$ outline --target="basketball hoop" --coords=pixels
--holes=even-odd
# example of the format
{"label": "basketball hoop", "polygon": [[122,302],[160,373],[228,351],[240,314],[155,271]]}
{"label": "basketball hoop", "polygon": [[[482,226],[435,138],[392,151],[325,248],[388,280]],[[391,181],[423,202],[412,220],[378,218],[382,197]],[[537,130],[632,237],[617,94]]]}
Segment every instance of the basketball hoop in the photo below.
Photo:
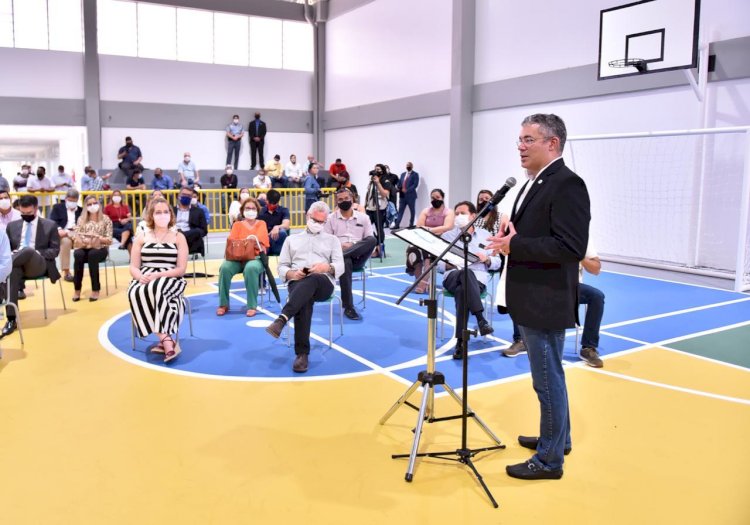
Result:
{"label": "basketball hoop", "polygon": [[624,59],[620,59],[607,62],[609,66],[613,68],[618,68],[635,67],[639,73],[647,72],[647,64],[646,60],[639,58],[628,58]]}

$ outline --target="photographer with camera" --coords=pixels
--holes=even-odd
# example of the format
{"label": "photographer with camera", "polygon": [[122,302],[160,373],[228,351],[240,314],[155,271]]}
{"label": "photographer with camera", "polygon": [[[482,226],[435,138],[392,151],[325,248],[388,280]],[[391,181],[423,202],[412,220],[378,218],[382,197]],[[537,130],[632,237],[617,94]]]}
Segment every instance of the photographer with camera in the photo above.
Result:
{"label": "photographer with camera", "polygon": [[305,200],[305,213],[309,210],[311,205],[321,197],[321,187],[317,179],[319,167],[316,163],[310,165],[308,172],[304,177],[302,181],[304,190]]}
{"label": "photographer with camera", "polygon": [[380,246],[384,241],[384,231],[386,219],[386,211],[390,197],[396,191],[389,180],[385,166],[378,163],[370,173],[370,181],[366,195],[365,202],[365,206],[366,212],[371,221],[376,227],[376,236],[378,244],[372,256],[380,256]]}

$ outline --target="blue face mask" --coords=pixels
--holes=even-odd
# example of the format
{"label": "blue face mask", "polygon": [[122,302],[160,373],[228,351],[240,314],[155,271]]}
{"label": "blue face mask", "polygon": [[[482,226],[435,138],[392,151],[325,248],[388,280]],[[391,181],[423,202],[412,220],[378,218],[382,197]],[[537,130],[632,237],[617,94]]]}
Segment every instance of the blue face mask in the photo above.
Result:
{"label": "blue face mask", "polygon": [[191,200],[192,200],[191,196],[180,196],[180,204],[184,205],[182,206],[187,206],[191,204]]}

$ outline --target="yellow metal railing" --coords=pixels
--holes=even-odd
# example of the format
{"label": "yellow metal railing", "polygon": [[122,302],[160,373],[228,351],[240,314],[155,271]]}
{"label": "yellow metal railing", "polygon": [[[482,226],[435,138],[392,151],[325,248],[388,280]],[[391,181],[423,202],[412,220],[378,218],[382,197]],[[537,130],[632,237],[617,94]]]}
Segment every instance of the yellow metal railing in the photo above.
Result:
{"label": "yellow metal railing", "polygon": [[[200,201],[208,208],[212,218],[208,226],[209,232],[227,232],[231,227],[231,222],[228,216],[228,211],[232,202],[239,199],[239,189],[228,190],[222,189],[201,189],[200,194]],[[303,190],[299,188],[288,189],[278,188],[281,198],[280,204],[290,210],[291,228],[303,227],[306,223],[305,214],[305,199]],[[128,205],[134,218],[133,229],[137,226],[149,197],[153,192],[149,190],[122,190],[123,201]],[[65,198],[65,192],[55,192],[53,193],[33,193],[40,201],[39,208],[42,216],[47,217],[52,205]],[[90,195],[95,195],[102,201],[104,205],[108,204],[112,191],[87,191],[81,192],[81,203]],[[176,205],[178,197],[179,190],[163,190],[161,192],[172,206]],[[321,189],[324,194],[323,200],[333,209],[335,200],[333,195],[335,190],[331,188]],[[250,189],[251,196],[256,197],[266,190]],[[30,193],[19,192],[11,194],[13,199]]]}

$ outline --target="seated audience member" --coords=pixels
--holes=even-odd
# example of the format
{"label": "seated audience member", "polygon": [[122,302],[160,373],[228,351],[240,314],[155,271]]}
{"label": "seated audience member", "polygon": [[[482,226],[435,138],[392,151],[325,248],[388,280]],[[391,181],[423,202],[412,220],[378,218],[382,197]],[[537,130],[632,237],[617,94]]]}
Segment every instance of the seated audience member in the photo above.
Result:
{"label": "seated audience member", "polygon": [[99,202],[95,196],[89,195],[84,201],[84,209],[78,221],[72,236],[74,241],[74,294],[71,300],[75,302],[80,300],[84,269],[84,265],[88,264],[91,283],[91,293],[88,300],[92,302],[98,300],[100,290],[99,271],[99,264],[107,258],[109,246],[112,242],[113,224],[110,218],[101,211]]}
{"label": "seated audience member", "polygon": [[239,192],[239,199],[232,202],[230,205],[228,213],[229,219],[230,224],[236,220],[240,219],[240,215],[239,215],[241,204],[250,197],[250,188],[241,188]]}
{"label": "seated audience member", "polygon": [[151,349],[151,352],[165,354],[164,362],[168,362],[176,358],[181,351],[179,345],[172,336],[178,332],[185,311],[184,292],[187,284],[183,277],[186,268],[188,256],[188,246],[185,236],[174,230],[175,217],[172,209],[164,198],[154,198],[147,209],[145,218],[147,225],[145,233],[135,238],[131,254],[130,273],[133,278],[128,289],[128,297],[134,324],[140,337],[145,337],[151,333],[155,333],[159,339],[159,344]]}
{"label": "seated audience member", "polygon": [[133,170],[137,167],[142,168],[142,162],[143,158],[142,153],[139,147],[133,144],[132,138],[128,136],[129,137],[125,137],[125,145],[119,149],[117,157],[120,161],[117,166],[128,176],[132,176]]}
{"label": "seated audience member", "polygon": [[319,169],[317,164],[313,164],[308,172],[302,180],[305,198],[305,211],[309,210],[311,205],[318,200],[318,196],[320,192],[321,187],[317,179]]}
{"label": "seated audience member", "polygon": [[[60,251],[60,241],[56,223],[38,216],[38,199],[32,195],[24,195],[18,199],[22,220],[14,221],[8,224],[6,231],[13,254],[13,268],[10,274],[9,280],[7,300],[17,305],[19,291],[24,279],[45,276],[54,284],[61,276],[54,262]],[[7,306],[6,313],[7,322],[0,333],[0,338],[4,337],[15,331],[17,324],[15,313],[11,308]]]}
{"label": "seated audience member", "polygon": [[52,207],[48,218],[56,223],[58,233],[60,241],[60,262],[64,280],[68,282],[74,282],[73,276],[70,272],[70,257],[73,246],[73,239],[72,235],[75,229],[83,209],[82,207],[78,205],[79,193],[76,189],[71,189],[66,192],[65,200],[54,205]]}
{"label": "seated audience member", "polygon": [[131,176],[126,179],[126,190],[145,190],[146,187],[142,173],[142,168],[137,167],[134,168]]}
{"label": "seated audience member", "polygon": [[12,252],[9,240],[4,229],[0,229],[0,282],[5,283],[9,276],[13,268],[13,261]]}
{"label": "seated audience member", "polygon": [[147,228],[146,223],[146,215],[148,208],[153,200],[159,198],[166,199],[165,195],[159,190],[154,190],[147,198],[142,214],[141,218],[139,222],[136,227],[136,231],[135,235],[140,235],[146,232]]}
{"label": "seated audience member", "polygon": [[169,190],[173,188],[173,183],[172,178],[168,175],[164,174],[162,169],[158,167],[154,169],[154,178],[151,185],[151,190]]}
{"label": "seated audience member", "polygon": [[[444,201],[445,195],[442,189],[437,188],[432,190],[430,194],[431,202],[431,206],[422,210],[417,220],[416,226],[421,227],[439,236],[448,231],[452,230],[454,226],[454,220],[455,214],[450,208],[446,206]],[[427,268],[430,263],[428,254],[416,248],[411,247],[407,249],[407,273],[412,274],[417,278],[422,274],[423,270]],[[429,290],[429,276],[425,276],[422,281],[418,284],[414,291],[419,294],[426,294]]]}
{"label": "seated audience member", "polygon": [[[330,178],[334,181],[339,181],[338,176],[339,174],[347,172],[347,168],[340,158],[337,158],[334,163],[329,166],[329,174]],[[348,178],[348,172],[347,174],[347,180]]]}
{"label": "seated audience member", "polygon": [[286,188],[287,186],[287,180],[284,174],[283,167],[280,161],[280,155],[277,154],[272,161],[265,165],[265,171],[272,183],[272,188],[279,188],[277,187]]}
{"label": "seated audience member", "polygon": [[341,243],[345,266],[345,270],[339,277],[342,303],[346,317],[353,320],[358,320],[362,318],[354,307],[352,288],[352,273],[365,267],[377,242],[373,234],[372,225],[368,216],[364,213],[352,210],[353,195],[347,188],[339,190],[336,194],[337,209],[328,218],[324,231],[337,237]]}
{"label": "seated audience member", "polygon": [[13,207],[10,197],[9,191],[0,191],[0,229],[4,231],[7,227],[8,223],[15,220],[19,220],[21,217],[19,211]]}
{"label": "seated audience member", "polygon": [[0,171],[0,192],[9,192],[10,190],[10,185],[8,181],[3,175],[1,169]]}
{"label": "seated audience member", "polygon": [[106,173],[105,175],[99,176],[98,171],[88,166],[84,171],[84,174],[81,180],[81,191],[102,191],[105,185],[105,181],[111,177],[112,173],[110,172]]}
{"label": "seated audience member", "polygon": [[267,194],[267,205],[261,209],[259,219],[265,223],[267,228],[270,241],[269,255],[280,255],[282,247],[289,233],[290,227],[290,214],[287,208],[279,204],[281,196],[279,192],[272,189]]}
{"label": "seated audience member", "polygon": [[202,203],[200,197],[200,188],[198,185],[194,185],[192,189],[192,194],[191,205],[199,208],[204,214],[207,224],[210,224],[211,218],[211,214],[207,206]]}
{"label": "seated audience member", "polygon": [[272,182],[271,178],[267,176],[265,170],[261,169],[257,171],[257,175],[253,179],[253,188],[256,189],[267,190],[272,188]]}
{"label": "seated audience member", "polygon": [[194,184],[200,184],[200,173],[191,157],[190,151],[184,153],[183,161],[178,166],[177,170],[180,177],[179,183],[181,187],[189,186],[191,189]]}
{"label": "seated audience member", "polygon": [[290,161],[285,166],[284,171],[284,175],[286,178],[288,187],[300,187],[302,178],[306,172],[306,167],[298,163],[296,155],[290,155]]}
{"label": "seated audience member", "polygon": [[332,174],[330,179],[328,185],[337,189],[347,188],[353,191],[354,186],[351,182],[349,172],[345,170],[334,175]]}
{"label": "seated audience member", "polygon": [[307,212],[307,226],[304,232],[289,237],[283,246],[279,261],[278,272],[284,282],[288,283],[288,300],[279,316],[265,330],[274,337],[278,338],[289,319],[294,318],[294,348],[296,357],[292,368],[294,372],[303,373],[308,370],[308,357],[310,350],[310,330],[314,303],[327,300],[333,294],[335,278],[344,273],[344,264],[341,245],[337,238],[323,231],[329,214],[329,207],[324,202],[314,202]]}
{"label": "seated audience member", "polygon": [[[216,312],[217,316],[224,316],[229,310],[229,293],[233,276],[239,273],[243,274],[246,291],[246,317],[252,317],[256,315],[258,293],[260,278],[264,271],[264,267],[259,257],[253,260],[241,261],[223,260],[219,270],[219,306]],[[264,222],[258,219],[260,207],[256,199],[251,197],[243,202],[240,213],[243,219],[235,222],[232,228],[227,240],[236,240],[249,239],[259,244],[264,253],[269,246],[269,241],[267,228]]]}
{"label": "seated audience member", "polygon": [[104,214],[111,219],[114,238],[118,240],[120,244],[119,249],[126,250],[131,248],[132,234],[132,216],[128,205],[123,202],[123,197],[120,190],[113,190],[109,203],[104,210]]}
{"label": "seated audience member", "polygon": [[[231,165],[227,165],[223,174],[220,179],[221,188],[224,190],[235,190],[238,185],[238,179],[236,174],[234,174],[234,170]],[[230,202],[232,192],[227,192],[222,194],[222,213],[226,213],[227,208]]]}
{"label": "seated audience member", "polygon": [[179,193],[179,200],[178,205],[174,208],[174,212],[176,219],[176,227],[186,238],[190,254],[204,252],[203,239],[207,234],[207,222],[204,214],[199,208],[191,206],[192,198],[192,189],[188,187],[182,187]]}
{"label": "seated audience member", "polygon": [[[469,266],[468,282],[464,282],[464,272],[457,269],[446,270],[443,279],[443,287],[454,295],[456,310],[456,328],[457,344],[453,355],[454,359],[462,359],[462,339],[460,331],[466,321],[465,308],[477,318],[479,332],[482,336],[491,334],[494,330],[484,316],[484,306],[481,296],[489,279],[488,270],[500,270],[502,266],[502,259],[498,256],[493,256],[491,250],[487,250],[481,247],[490,243],[486,240],[491,235],[485,230],[472,227],[469,231],[472,237],[469,246],[470,252],[477,256],[478,260]],[[464,201],[457,204],[454,208],[455,215],[454,228],[441,236],[446,240],[451,242],[458,236],[461,230],[473,220],[476,214],[476,209],[473,203]],[[468,305],[464,305],[464,286],[468,288]]]}
{"label": "seated audience member", "polygon": [[[498,212],[497,208],[494,208],[489,211],[485,217],[479,218],[475,224],[475,227],[484,229],[490,232],[492,236],[496,236],[499,231],[503,231],[509,220],[508,216]],[[490,190],[482,189],[477,196],[477,212],[481,211],[492,198],[493,194]]]}
{"label": "seated audience member", "polygon": [[258,193],[256,197],[261,208],[261,209],[267,205],[267,194],[265,193]]}

